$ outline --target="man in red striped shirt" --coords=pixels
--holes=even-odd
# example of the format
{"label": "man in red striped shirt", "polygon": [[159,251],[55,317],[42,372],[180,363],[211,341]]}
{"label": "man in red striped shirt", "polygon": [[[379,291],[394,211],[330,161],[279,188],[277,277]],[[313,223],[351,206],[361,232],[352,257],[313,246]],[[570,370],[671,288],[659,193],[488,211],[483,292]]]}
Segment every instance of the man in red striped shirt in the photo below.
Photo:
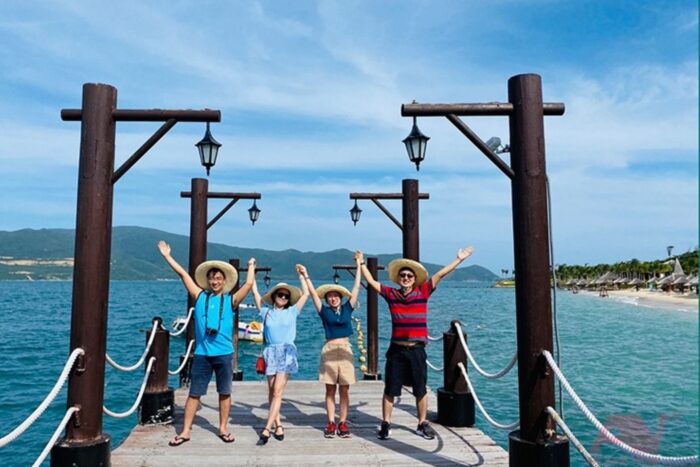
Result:
{"label": "man in red striped shirt", "polygon": [[455,259],[428,279],[428,272],[419,262],[403,258],[392,261],[388,266],[388,273],[391,280],[399,285],[399,288],[391,288],[376,281],[366,266],[361,251],[356,252],[360,259],[362,273],[368,284],[387,301],[392,319],[392,331],[391,344],[386,354],[385,383],[382,407],[383,420],[377,434],[379,439],[388,439],[391,433],[390,424],[395,397],[399,396],[403,385],[411,385],[416,401],[418,420],[417,434],[428,439],[435,438],[435,432],[427,420],[427,370],[425,346],[428,340],[427,319],[427,302],[441,280],[473,253],[472,246],[459,250]]}

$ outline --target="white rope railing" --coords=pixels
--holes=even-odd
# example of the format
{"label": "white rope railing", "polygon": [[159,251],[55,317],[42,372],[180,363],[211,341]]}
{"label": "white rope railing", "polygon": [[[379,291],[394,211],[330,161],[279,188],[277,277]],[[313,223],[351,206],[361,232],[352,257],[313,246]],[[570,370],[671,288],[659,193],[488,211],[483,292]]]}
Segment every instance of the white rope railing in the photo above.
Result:
{"label": "white rope railing", "polygon": [[426,359],[426,362],[429,367],[435,371],[437,371],[439,372],[444,370],[444,367],[437,367],[433,365],[430,361]]}
{"label": "white rope railing", "polygon": [[131,415],[138,407],[142,398],[151,370],[152,366],[156,359],[155,357],[150,357],[145,373],[143,382],[136,400],[130,409],[125,412],[120,413],[116,413],[111,411],[104,406],[103,407],[103,412],[108,415],[115,418],[125,418]]}
{"label": "white rope railing", "polygon": [[458,365],[468,385],[475,402],[483,415],[488,422],[493,426],[500,429],[506,429],[511,430],[519,426],[519,421],[514,422],[510,424],[502,424],[497,422],[491,418],[484,408],[479,399],[469,378],[464,365],[461,361]]}
{"label": "white rope railing", "polygon": [[194,307],[190,307],[188,314],[184,323],[181,328],[173,332],[171,330],[170,335],[174,337],[179,335],[183,333],[186,330],[193,313],[194,309]]}
{"label": "white rope railing", "polygon": [[53,401],[60,391],[64,384],[77,358],[85,353],[82,348],[75,348],[69,357],[55,385],[44,400],[34,411],[29,417],[10,433],[0,439],[0,447],[7,445],[18,437],[36,421]]}
{"label": "white rope railing", "polygon": [[183,359],[182,363],[178,369],[174,371],[167,370],[170,375],[176,375],[180,373],[187,363],[190,353],[195,342],[194,340],[191,340],[188,346],[186,354]]}
{"label": "white rope railing", "polygon": [[41,453],[32,466],[33,467],[39,467],[43,462],[46,458],[70,419],[74,413],[79,411],[80,409],[74,406],[68,409],[66,413]]}
{"label": "white rope railing", "polygon": [[546,410],[550,415],[562,429],[569,439],[574,445],[584,458],[589,465],[595,467],[599,467],[599,465],[571,431],[564,421],[559,415],[552,407],[548,406]]}
{"label": "white rope railing", "polygon": [[125,372],[129,372],[133,371],[137,369],[141,366],[145,359],[150,349],[155,337],[157,328],[159,324],[158,321],[154,321],[150,336],[143,354],[137,362],[133,365],[128,367],[122,366],[118,364],[112,360],[108,353],[105,354],[107,362],[112,366],[118,370]]}
{"label": "white rope railing", "polygon": [[488,379],[498,379],[506,375],[513,367],[517,361],[517,351],[513,356],[508,364],[500,371],[496,373],[489,373],[483,370],[478,364],[472,355],[466,342],[463,332],[459,323],[455,322],[455,326],[457,330],[457,334],[470,362],[478,373]]}
{"label": "white rope railing", "polygon": [[657,463],[667,465],[692,465],[697,464],[699,459],[698,455],[673,457],[653,454],[637,449],[625,443],[613,435],[593,414],[575,392],[557,365],[549,351],[545,350],[542,353],[557,377],[574,402],[588,419],[605,438],[611,443],[637,459],[650,463]]}
{"label": "white rope railing", "polygon": [[428,339],[431,341],[439,341],[443,339],[444,335],[445,334],[441,335],[439,336],[441,337],[435,337],[428,335]]}

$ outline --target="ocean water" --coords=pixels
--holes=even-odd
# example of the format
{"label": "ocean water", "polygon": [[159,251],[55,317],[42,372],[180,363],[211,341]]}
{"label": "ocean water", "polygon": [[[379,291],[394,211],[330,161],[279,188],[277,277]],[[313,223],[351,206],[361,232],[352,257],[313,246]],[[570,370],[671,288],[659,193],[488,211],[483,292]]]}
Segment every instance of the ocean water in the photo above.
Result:
{"label": "ocean water", "polygon": [[[611,430],[633,444],[664,455],[689,455],[698,453],[698,313],[664,308],[646,307],[591,295],[561,292],[556,295],[563,370],[573,387],[601,422],[612,425]],[[65,282],[0,282],[0,438],[20,424],[47,395],[60,373],[68,356],[72,283]],[[514,289],[490,289],[486,283],[441,282],[430,303],[429,322],[431,336],[448,329],[451,319],[460,319],[468,333],[470,347],[481,367],[492,373],[503,368],[515,351]],[[167,324],[185,311],[185,292],[178,281],[116,282],[111,283],[107,349],[111,357],[122,365],[131,365],[140,357],[153,316],[161,316]],[[7,466],[32,465],[66,411],[66,388],[33,426],[12,444],[0,449],[0,463]],[[483,379],[474,370],[470,374],[478,396],[493,418],[504,424],[518,419],[517,373],[515,369],[506,377],[495,381]],[[299,379],[316,379],[318,355],[325,335],[310,301],[298,321],[297,342],[300,359]],[[603,465],[635,465],[639,464],[609,444],[596,442],[597,433],[565,393],[564,406],[567,422],[580,440]],[[122,373],[106,366],[105,406],[114,411],[128,410],[137,394],[142,380],[143,372]],[[136,422],[135,415],[123,420],[104,417],[104,431],[112,436],[113,447],[120,445]],[[249,342],[241,342],[240,357],[246,379],[255,379],[254,362],[260,346]],[[380,369],[388,343],[390,323],[384,302],[380,299]],[[477,426],[507,449],[507,433],[490,427],[477,410]],[[184,351],[184,338],[172,338],[170,368],[176,368],[178,356]],[[441,367],[442,345],[439,341],[428,346],[429,360]],[[442,385],[442,374],[430,370],[429,385],[434,389]],[[572,465],[587,465],[571,444]],[[245,321],[255,318],[253,310],[242,310],[241,319]],[[361,307],[356,314],[365,326],[364,300],[361,296]],[[177,386],[177,377],[172,377],[170,385]],[[319,386],[319,401],[324,395]]]}

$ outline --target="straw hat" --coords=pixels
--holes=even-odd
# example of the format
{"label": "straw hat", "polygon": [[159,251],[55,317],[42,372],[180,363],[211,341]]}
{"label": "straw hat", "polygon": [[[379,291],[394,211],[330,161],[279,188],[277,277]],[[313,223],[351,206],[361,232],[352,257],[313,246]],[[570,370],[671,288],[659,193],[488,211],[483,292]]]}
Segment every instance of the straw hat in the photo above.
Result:
{"label": "straw hat", "polygon": [[287,289],[290,293],[290,298],[289,302],[290,306],[295,304],[300,298],[302,293],[300,289],[283,282],[280,282],[270,289],[262,298],[264,302],[271,305],[274,303],[272,298],[276,291],[280,289]]}
{"label": "straw hat", "polygon": [[417,287],[425,283],[428,278],[428,272],[422,264],[416,261],[404,258],[396,259],[390,262],[388,266],[388,274],[390,279],[395,283],[400,284],[398,274],[403,269],[410,269],[415,275],[415,286]]}
{"label": "straw hat", "polygon": [[332,284],[324,284],[316,289],[317,294],[321,300],[325,299],[326,294],[330,292],[334,292],[338,293],[341,297],[345,296],[346,297],[350,297],[351,293],[344,287],[340,285]]}
{"label": "straw hat", "polygon": [[199,287],[206,290],[210,288],[208,282],[207,277],[208,271],[214,268],[222,271],[225,277],[223,289],[223,294],[230,292],[233,288],[238,280],[238,273],[232,265],[226,262],[215,260],[202,262],[195,270],[195,281]]}

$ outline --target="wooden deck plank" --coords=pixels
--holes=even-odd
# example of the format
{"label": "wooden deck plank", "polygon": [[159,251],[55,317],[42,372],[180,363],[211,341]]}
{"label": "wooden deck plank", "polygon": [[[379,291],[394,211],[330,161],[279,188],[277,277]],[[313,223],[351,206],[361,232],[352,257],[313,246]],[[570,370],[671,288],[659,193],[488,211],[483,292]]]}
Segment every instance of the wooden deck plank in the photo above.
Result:
{"label": "wooden deck plank", "polygon": [[[183,390],[176,391],[176,424],[169,426],[137,426],[123,443],[112,452],[113,466],[135,466],[172,467],[196,465],[400,465],[414,464],[437,465],[508,465],[508,453],[476,428],[451,428],[433,424],[438,434],[435,440],[425,440],[415,434],[416,421],[414,400],[409,394],[397,401],[392,419],[392,438],[383,441],[376,438],[376,429],[381,420],[381,406],[382,382],[359,382],[351,388],[351,405],[349,425],[353,435],[350,439],[324,439],[323,428],[326,422],[323,386],[315,381],[290,381],[286,390],[282,411],[282,422],[285,427],[285,440],[281,442],[271,438],[265,447],[255,446],[259,431],[264,425],[267,412],[267,392],[264,383],[252,381],[234,384],[234,404],[231,410],[230,429],[237,439],[235,443],[225,444],[216,437],[218,421],[218,400],[214,384],[210,385],[208,394],[202,398],[201,408],[197,413],[190,441],[179,447],[168,447],[167,442],[182,425],[182,409],[187,393]],[[430,419],[436,419],[436,396],[430,391]]]}

